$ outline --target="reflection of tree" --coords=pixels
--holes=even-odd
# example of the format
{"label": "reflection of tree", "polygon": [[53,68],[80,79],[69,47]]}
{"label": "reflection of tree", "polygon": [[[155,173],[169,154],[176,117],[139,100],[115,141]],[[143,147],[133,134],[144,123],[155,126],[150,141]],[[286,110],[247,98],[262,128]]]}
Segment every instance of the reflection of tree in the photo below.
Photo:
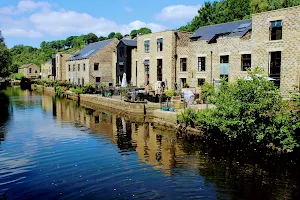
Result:
{"label": "reflection of tree", "polygon": [[181,140],[184,151],[190,154],[197,154],[198,162],[198,174],[204,178],[206,184],[214,184],[221,197],[230,197],[230,199],[293,199],[297,196],[299,197],[299,171],[291,173],[291,170],[295,168],[299,170],[299,165],[292,165],[288,167],[287,166],[288,161],[282,158],[276,157],[270,157],[263,156],[258,153],[251,153],[246,150],[236,149],[226,146],[215,145],[213,141],[203,141],[191,139],[189,140]]}
{"label": "reflection of tree", "polygon": [[5,123],[8,119],[9,115],[9,97],[5,94],[1,92],[0,93],[0,143],[5,140],[5,136],[6,132],[5,127]]}

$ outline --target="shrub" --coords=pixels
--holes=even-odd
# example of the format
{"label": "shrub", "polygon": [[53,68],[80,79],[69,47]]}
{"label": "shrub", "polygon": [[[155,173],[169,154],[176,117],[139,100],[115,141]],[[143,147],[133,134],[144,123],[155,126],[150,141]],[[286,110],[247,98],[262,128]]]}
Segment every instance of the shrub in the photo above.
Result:
{"label": "shrub", "polygon": [[267,146],[271,146],[279,150],[292,151],[294,148],[299,146],[299,139],[296,134],[300,127],[299,113],[292,111],[291,107],[280,96],[278,88],[274,86],[273,82],[269,81],[264,77],[258,77],[255,72],[248,72],[252,80],[248,81],[240,79],[233,83],[228,83],[223,80],[218,90],[215,94],[214,102],[217,108],[205,110],[195,115],[189,116],[191,111],[186,111],[179,119],[183,118],[190,121],[185,124],[194,123],[209,135],[215,137],[221,136],[229,141],[238,141],[244,144],[254,144]]}
{"label": "shrub", "polygon": [[21,80],[24,76],[24,74],[22,73],[13,73],[15,74],[11,74],[11,78],[17,80]]}
{"label": "shrub", "polygon": [[208,101],[212,103],[215,95],[215,92],[214,85],[207,82],[203,82],[205,83],[201,86],[200,91],[200,96],[201,100],[206,101]]}
{"label": "shrub", "polygon": [[183,88],[189,88],[189,84],[188,83],[184,83]]}
{"label": "shrub", "polygon": [[170,97],[174,96],[174,90],[167,90],[166,89],[165,94],[168,98],[172,98]]}

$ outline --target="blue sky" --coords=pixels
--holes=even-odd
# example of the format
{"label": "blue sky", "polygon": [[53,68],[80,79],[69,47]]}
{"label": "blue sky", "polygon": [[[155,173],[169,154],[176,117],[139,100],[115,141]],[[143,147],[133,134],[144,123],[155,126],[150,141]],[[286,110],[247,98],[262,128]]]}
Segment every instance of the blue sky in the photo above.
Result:
{"label": "blue sky", "polygon": [[112,31],[124,34],[129,33],[133,29],[137,29],[143,27],[151,28],[155,32],[170,29],[174,29],[186,24],[196,15],[204,0],[153,0],[149,1],[139,0],[116,0],[112,1],[96,0],[0,0],[0,29],[5,39],[7,46],[10,47],[19,44],[29,45],[37,47],[43,41],[50,41],[60,39],[66,39],[68,36],[85,34],[92,32],[98,35],[106,36]]}

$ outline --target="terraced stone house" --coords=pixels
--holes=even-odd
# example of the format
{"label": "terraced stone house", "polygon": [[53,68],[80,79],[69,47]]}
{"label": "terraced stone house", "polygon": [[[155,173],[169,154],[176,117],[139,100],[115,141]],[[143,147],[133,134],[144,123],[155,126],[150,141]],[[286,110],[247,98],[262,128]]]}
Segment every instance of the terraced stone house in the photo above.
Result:
{"label": "terraced stone house", "polygon": [[26,64],[21,66],[20,68],[19,66],[18,73],[23,73],[26,78],[32,78],[30,79],[39,78],[40,74],[40,69],[37,65],[30,63],[31,64]]}
{"label": "terraced stone house", "polygon": [[83,49],[74,55],[69,58],[66,63],[66,77],[67,81],[71,82],[78,85],[84,85],[89,82],[96,85],[103,83],[111,85],[115,82],[113,76],[113,60],[113,53],[116,52],[116,47],[119,41],[116,39],[110,39],[112,40],[107,40],[89,44]]}

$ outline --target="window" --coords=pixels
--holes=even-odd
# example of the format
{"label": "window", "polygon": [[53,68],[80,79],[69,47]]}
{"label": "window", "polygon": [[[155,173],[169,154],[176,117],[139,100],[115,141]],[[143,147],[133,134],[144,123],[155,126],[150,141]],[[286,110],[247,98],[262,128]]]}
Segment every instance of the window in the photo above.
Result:
{"label": "window", "polygon": [[32,68],[29,68],[29,73],[32,73]]}
{"label": "window", "polygon": [[96,77],[96,83],[100,83],[101,77]]}
{"label": "window", "polygon": [[69,79],[69,82],[71,82],[71,79]]}
{"label": "window", "polygon": [[220,56],[220,63],[223,64],[228,64],[229,62],[229,56],[227,55],[223,56]]}
{"label": "window", "polygon": [[270,24],[270,40],[281,40],[282,38],[282,20],[278,20],[276,21],[271,21]]}
{"label": "window", "polygon": [[160,38],[158,39],[157,40],[157,51],[159,52],[163,51],[163,40],[164,39]]}
{"label": "window", "polygon": [[180,71],[185,72],[187,71],[187,58],[180,58]]}
{"label": "window", "polygon": [[85,64],[83,64],[83,71],[85,71]]}
{"label": "window", "polygon": [[97,116],[95,116],[95,124],[99,124],[100,120],[99,115]]}
{"label": "window", "polygon": [[80,71],[80,64],[78,64],[78,71]]}
{"label": "window", "polygon": [[242,64],[241,69],[243,71],[247,71],[247,69],[251,68],[251,54],[245,54],[241,55],[241,66]]}
{"label": "window", "polygon": [[78,80],[77,84],[80,85],[80,78],[78,78]]}
{"label": "window", "polygon": [[73,64],[73,71],[75,71],[75,64]]}
{"label": "window", "polygon": [[198,57],[198,70],[199,72],[204,71],[205,71],[205,57]]}
{"label": "window", "polygon": [[124,57],[124,47],[120,47],[119,50],[119,55],[120,57]]}
{"label": "window", "polygon": [[198,87],[200,87],[204,84],[205,80],[204,78],[199,78],[198,81]]}
{"label": "window", "polygon": [[184,86],[186,82],[186,78],[181,78],[180,80],[181,84],[181,88],[182,87]]}
{"label": "window", "polygon": [[94,71],[98,71],[99,69],[99,63],[94,63]]}
{"label": "window", "polygon": [[149,53],[150,51],[150,40],[146,40],[144,43],[145,49],[145,53]]}
{"label": "window", "polygon": [[162,59],[157,59],[157,81],[162,81],[162,63],[163,65],[162,61],[163,63]]}
{"label": "window", "polygon": [[68,71],[70,71],[70,63],[68,66]]}
{"label": "window", "polygon": [[271,52],[270,55],[270,75],[280,75],[281,63],[281,52],[279,51],[277,52]]}
{"label": "window", "polygon": [[35,71],[36,75],[38,73],[36,69]]}
{"label": "window", "polygon": [[84,86],[84,78],[82,78],[82,86]]}
{"label": "window", "polygon": [[57,61],[58,64],[58,55],[56,59]]}

